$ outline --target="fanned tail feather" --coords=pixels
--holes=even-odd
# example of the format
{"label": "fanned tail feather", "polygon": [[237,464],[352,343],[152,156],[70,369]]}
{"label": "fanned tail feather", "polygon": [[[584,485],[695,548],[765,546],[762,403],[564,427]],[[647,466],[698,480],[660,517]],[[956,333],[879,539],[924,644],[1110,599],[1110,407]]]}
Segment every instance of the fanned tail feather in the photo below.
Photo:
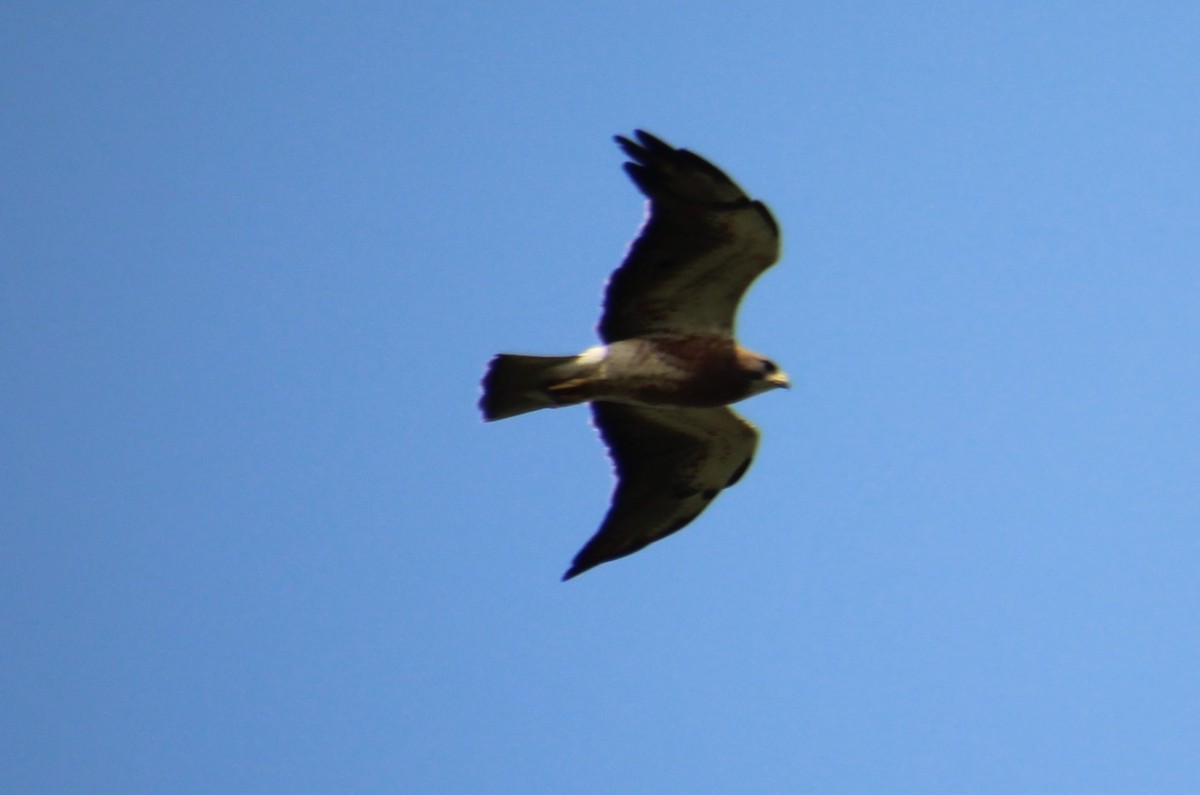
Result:
{"label": "fanned tail feather", "polygon": [[482,383],[483,391],[479,406],[486,421],[503,419],[539,409],[561,405],[561,401],[557,401],[547,392],[548,388],[570,378],[575,368],[571,367],[577,356],[538,356],[511,354],[498,354],[491,361]]}

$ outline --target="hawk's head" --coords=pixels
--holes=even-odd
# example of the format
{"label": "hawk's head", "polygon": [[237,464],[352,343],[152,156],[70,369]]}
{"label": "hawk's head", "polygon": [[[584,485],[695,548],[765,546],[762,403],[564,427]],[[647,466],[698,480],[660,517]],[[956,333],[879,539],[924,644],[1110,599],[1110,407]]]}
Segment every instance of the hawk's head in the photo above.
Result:
{"label": "hawk's head", "polygon": [[741,349],[738,356],[740,367],[749,379],[749,388],[747,397],[759,394],[777,388],[790,388],[790,382],[786,374],[772,361],[758,354]]}

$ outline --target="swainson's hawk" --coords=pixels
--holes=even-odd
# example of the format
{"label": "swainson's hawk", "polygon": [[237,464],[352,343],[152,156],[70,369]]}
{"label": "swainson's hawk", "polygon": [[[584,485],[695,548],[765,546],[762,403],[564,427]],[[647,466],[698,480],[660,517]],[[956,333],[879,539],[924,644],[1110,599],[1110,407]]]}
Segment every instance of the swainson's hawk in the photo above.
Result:
{"label": "swainson's hawk", "polygon": [[624,168],[649,201],[649,216],[625,259],[609,280],[598,331],[603,343],[576,356],[496,355],[485,374],[480,408],[486,421],[501,419],[535,410],[591,402],[594,422],[609,449],[618,477],[610,508],[601,527],[576,556],[563,579],[569,579],[597,565],[630,554],[686,526],[706,508],[721,490],[738,482],[750,464],[759,438],[756,428],[726,406],[732,403],[789,383],[784,373],[771,361],[738,345],[733,337],[737,305],[752,282],[779,258],[779,229],[765,204],[751,199],[718,168],[690,151],[673,147],[644,131],[635,131],[636,141],[618,135],[615,140],[631,159]]}

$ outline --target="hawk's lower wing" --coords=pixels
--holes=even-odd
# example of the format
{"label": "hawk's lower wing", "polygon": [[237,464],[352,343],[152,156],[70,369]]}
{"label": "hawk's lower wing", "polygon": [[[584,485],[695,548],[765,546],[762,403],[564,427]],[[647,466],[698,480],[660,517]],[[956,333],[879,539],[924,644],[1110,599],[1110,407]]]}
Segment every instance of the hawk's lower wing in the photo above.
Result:
{"label": "hawk's lower wing", "polygon": [[605,402],[592,403],[594,421],[608,447],[618,479],[609,511],[600,529],[578,553],[563,580],[571,578],[595,566],[632,553],[680,529],[697,517],[723,489],[735,483],[747,470],[757,446],[758,434],[754,426],[726,407],[698,409],[644,407]]}

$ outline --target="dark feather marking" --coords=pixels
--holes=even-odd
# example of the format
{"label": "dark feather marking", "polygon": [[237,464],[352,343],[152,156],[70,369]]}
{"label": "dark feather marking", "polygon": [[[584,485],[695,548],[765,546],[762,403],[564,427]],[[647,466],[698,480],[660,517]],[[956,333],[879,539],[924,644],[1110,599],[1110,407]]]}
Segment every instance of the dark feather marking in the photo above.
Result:
{"label": "dark feather marking", "polygon": [[703,157],[683,148],[677,149],[658,138],[642,130],[635,130],[637,142],[617,134],[614,139],[625,153],[640,165],[647,166],[654,160],[672,162],[677,165],[696,169],[721,182],[731,185],[736,184],[725,172]]}
{"label": "dark feather marking", "polygon": [[727,488],[733,486],[742,478],[748,469],[752,461],[752,458],[747,458],[734,472],[724,488]]}
{"label": "dark feather marking", "polygon": [[760,215],[770,228],[775,236],[778,237],[780,233],[778,225],[772,214],[766,206],[760,201],[754,201],[752,204],[753,208],[758,211]]}
{"label": "dark feather marking", "polygon": [[635,134],[646,153],[652,154],[661,157],[671,157],[676,153],[676,149],[657,137],[643,130],[635,130]]}
{"label": "dark feather marking", "polygon": [[651,171],[647,166],[634,162],[626,162],[623,167],[628,175],[636,181],[649,175]]}
{"label": "dark feather marking", "polygon": [[706,500],[713,500],[718,493],[718,489],[707,489],[701,492],[701,496]]}
{"label": "dark feather marking", "polygon": [[720,169],[704,158],[686,149],[680,149],[678,152],[680,156],[679,160],[688,162],[691,166],[707,174],[711,177],[718,181],[731,185],[735,184],[731,178]]}
{"label": "dark feather marking", "polygon": [[699,516],[699,512],[698,512],[681,519],[670,525],[663,535],[669,535],[678,531],[689,524]]}
{"label": "dark feather marking", "polygon": [[624,167],[629,177],[642,192],[645,196],[651,196],[658,191],[658,186],[662,183],[655,174],[646,167],[635,163],[626,163]]}

